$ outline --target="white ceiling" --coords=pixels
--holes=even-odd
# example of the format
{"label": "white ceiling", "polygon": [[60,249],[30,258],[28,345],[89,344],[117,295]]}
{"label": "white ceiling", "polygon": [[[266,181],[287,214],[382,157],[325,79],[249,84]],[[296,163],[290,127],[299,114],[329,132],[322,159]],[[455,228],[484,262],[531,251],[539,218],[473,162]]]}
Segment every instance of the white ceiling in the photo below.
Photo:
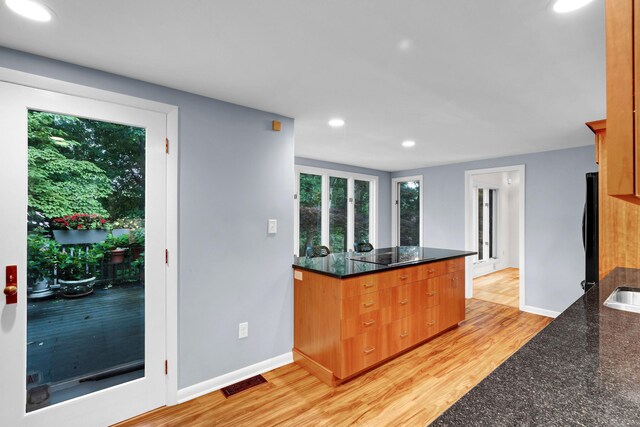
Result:
{"label": "white ceiling", "polygon": [[[213,0],[86,0],[82,1],[43,0],[57,15],[51,24],[28,23],[0,4],[0,44],[5,46],[296,118],[296,155],[389,171],[592,144],[592,137],[583,122],[605,117],[604,0],[596,0],[577,12],[561,15],[552,12],[550,0]],[[345,129],[330,129],[326,122],[333,117],[345,118]],[[416,147],[407,150],[399,144],[406,139],[415,139]]]}

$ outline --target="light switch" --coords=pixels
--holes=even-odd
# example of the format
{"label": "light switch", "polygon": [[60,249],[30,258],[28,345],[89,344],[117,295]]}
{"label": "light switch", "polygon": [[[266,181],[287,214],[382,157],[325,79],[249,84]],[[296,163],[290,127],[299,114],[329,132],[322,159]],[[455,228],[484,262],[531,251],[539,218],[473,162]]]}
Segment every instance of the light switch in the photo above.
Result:
{"label": "light switch", "polygon": [[268,222],[268,234],[276,234],[277,232],[277,220],[275,219],[269,219]]}

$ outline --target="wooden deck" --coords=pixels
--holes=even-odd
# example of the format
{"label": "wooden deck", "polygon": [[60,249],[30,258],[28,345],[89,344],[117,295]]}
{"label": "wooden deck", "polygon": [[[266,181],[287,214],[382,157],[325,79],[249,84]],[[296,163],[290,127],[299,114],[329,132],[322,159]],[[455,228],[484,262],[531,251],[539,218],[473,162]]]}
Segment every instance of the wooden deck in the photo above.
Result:
{"label": "wooden deck", "polygon": [[93,294],[82,298],[70,299],[59,297],[53,299],[28,302],[27,351],[27,373],[37,372],[40,377],[39,383],[48,383],[53,385],[73,379],[99,373],[117,366],[144,361],[144,286],[139,284],[116,286],[106,290],[103,286],[95,286]]}

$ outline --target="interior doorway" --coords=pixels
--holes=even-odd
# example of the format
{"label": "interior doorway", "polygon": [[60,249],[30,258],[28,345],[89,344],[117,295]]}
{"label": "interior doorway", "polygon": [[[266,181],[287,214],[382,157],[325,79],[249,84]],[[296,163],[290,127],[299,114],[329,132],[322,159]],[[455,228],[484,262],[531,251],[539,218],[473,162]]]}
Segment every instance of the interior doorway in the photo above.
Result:
{"label": "interior doorway", "polygon": [[518,166],[466,171],[466,201],[465,205],[466,219],[466,248],[477,253],[469,261],[467,272],[467,296],[516,308],[524,307],[524,166]]}

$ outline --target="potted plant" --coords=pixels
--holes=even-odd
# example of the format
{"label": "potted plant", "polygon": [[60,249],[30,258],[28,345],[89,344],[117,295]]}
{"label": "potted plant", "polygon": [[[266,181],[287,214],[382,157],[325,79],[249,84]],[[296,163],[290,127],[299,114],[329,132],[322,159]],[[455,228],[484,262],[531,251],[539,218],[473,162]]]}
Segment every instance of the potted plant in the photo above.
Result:
{"label": "potted plant", "polygon": [[105,241],[99,244],[100,249],[105,253],[109,253],[110,258],[109,262],[112,264],[119,264],[124,262],[125,255],[130,244],[130,235],[126,234],[115,236],[112,234],[105,239]]}
{"label": "potted plant", "polygon": [[144,251],[145,243],[145,232],[144,228],[139,228],[132,231],[129,236],[131,255],[132,262],[138,260]]}
{"label": "potted plant", "polygon": [[61,254],[59,267],[60,269],[60,278],[59,283],[61,286],[63,296],[71,298],[89,295],[93,292],[93,285],[96,280],[95,270],[99,260],[99,256],[94,248],[86,249],[82,247],[77,247]]}
{"label": "potted plant", "polygon": [[107,235],[106,219],[97,214],[79,213],[74,214],[52,219],[51,223],[53,230],[54,237],[58,243],[66,245],[79,244],[92,244],[104,241]]}
{"label": "potted plant", "polygon": [[55,268],[61,259],[61,254],[60,245],[46,234],[43,229],[37,229],[28,234],[27,243],[28,250],[27,257],[27,280],[29,292],[28,298],[33,299],[45,298],[52,295],[51,284]]}

